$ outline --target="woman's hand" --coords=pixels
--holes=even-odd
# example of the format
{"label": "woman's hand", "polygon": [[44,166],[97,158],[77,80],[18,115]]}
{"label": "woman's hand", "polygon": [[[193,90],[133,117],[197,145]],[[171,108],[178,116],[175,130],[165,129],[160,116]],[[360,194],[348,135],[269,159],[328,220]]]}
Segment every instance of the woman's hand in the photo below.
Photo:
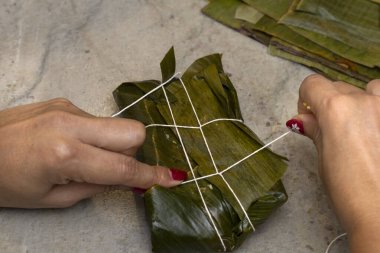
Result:
{"label": "woman's hand", "polygon": [[287,126],[311,138],[315,143],[318,153],[320,175],[326,187],[341,222],[348,233],[352,252],[380,252],[380,128],[380,80],[375,80],[369,83],[365,91],[342,82],[332,82],[319,75],[313,75],[306,78],[301,85],[298,104],[298,115],[293,119],[287,122]]}
{"label": "woman's hand", "polygon": [[133,120],[114,118],[97,118],[79,109],[67,100],[63,99],[54,99],[49,101],[12,108],[0,112],[0,207],[44,208],[68,207],[83,199],[104,191],[116,185],[144,188],[157,184],[168,188],[179,184],[187,177],[185,172],[157,166],[151,166],[138,162],[134,157],[137,150],[144,141],[145,137],[145,128],[143,124]]}

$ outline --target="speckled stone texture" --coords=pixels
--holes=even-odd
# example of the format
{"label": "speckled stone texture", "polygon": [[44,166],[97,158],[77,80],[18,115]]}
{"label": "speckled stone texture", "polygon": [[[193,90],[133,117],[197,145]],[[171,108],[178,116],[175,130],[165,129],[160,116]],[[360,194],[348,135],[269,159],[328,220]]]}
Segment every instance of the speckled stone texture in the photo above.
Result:
{"label": "speckled stone texture", "polygon": [[[98,116],[108,116],[116,110],[111,93],[122,81],[160,78],[159,62],[169,48],[175,46],[179,71],[184,69],[196,59],[207,54],[218,52],[223,53],[223,63],[237,89],[245,121],[266,143],[286,131],[284,122],[296,113],[296,105],[299,84],[311,71],[299,65],[268,55],[264,46],[202,15],[200,10],[207,2],[202,0],[115,0],[111,1],[91,0],[37,0],[13,1],[2,0],[0,4],[0,109],[57,97],[66,97],[83,109]],[[0,209],[0,252],[27,252],[31,253],[58,252],[120,252],[138,253],[151,252],[149,230],[145,217],[142,200],[129,192],[117,191],[97,196],[65,210],[28,210]],[[342,231],[331,209],[317,173],[316,153],[311,142],[302,136],[292,134],[272,145],[273,149],[289,158],[289,168],[284,177],[284,183],[289,194],[289,201],[252,235],[236,253],[257,252],[324,252],[328,242]],[[347,251],[346,242],[339,242],[332,252]]]}

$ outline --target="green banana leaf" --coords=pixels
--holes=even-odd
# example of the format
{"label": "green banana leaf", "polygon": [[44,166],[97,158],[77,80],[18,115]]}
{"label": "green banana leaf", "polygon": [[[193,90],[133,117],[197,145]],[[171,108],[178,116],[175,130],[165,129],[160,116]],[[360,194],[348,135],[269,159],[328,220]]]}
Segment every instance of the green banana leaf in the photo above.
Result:
{"label": "green banana leaf", "polygon": [[[244,0],[252,4],[255,3],[255,7],[269,15],[270,14],[275,18],[273,19],[268,16],[263,16],[252,28],[263,32],[280,39],[293,45],[306,54],[312,56],[318,65],[323,65],[328,68],[342,73],[346,76],[352,77],[356,79],[351,78],[355,83],[357,79],[362,82],[369,82],[370,80],[380,78],[380,68],[371,68],[351,61],[332,52],[297,33],[285,25],[277,23],[280,17],[286,14],[286,8],[290,7],[292,2],[287,0],[275,1],[282,4],[280,9],[281,11],[274,12],[273,2],[269,1],[265,6],[264,2],[253,0]],[[340,75],[333,75],[333,79],[338,80],[343,80],[338,77],[342,75],[338,73]],[[240,8],[247,6],[238,0],[235,1],[238,2]],[[268,12],[266,8],[259,8],[263,6],[266,7],[273,7]],[[244,18],[244,16],[240,14],[240,18]],[[251,15],[246,12],[247,17]],[[249,4],[248,7],[252,8]]]}
{"label": "green banana leaf", "polygon": [[[293,4],[293,0],[244,0],[245,3],[239,0],[213,0],[201,10],[208,16],[247,35],[254,34],[259,31],[270,36],[274,39],[278,38],[285,42],[289,43],[297,48],[297,54],[294,58],[289,55],[293,53],[293,50],[289,51],[286,58],[290,60],[295,59],[300,63],[300,57],[306,56],[309,58],[301,61],[303,62],[309,62],[308,67],[312,64],[318,66],[318,71],[335,80],[342,80],[353,84],[359,86],[373,79],[380,78],[380,68],[370,68],[351,61],[332,52],[297,33],[285,25],[277,22],[287,11]],[[252,23],[251,17],[255,18]],[[263,44],[269,45],[267,41]]]}
{"label": "green banana leaf", "polygon": [[247,4],[287,26],[295,32],[326,48],[342,57],[369,67],[379,66],[380,62],[379,58],[380,54],[380,27],[379,23],[380,13],[380,6],[372,2],[360,0],[340,1],[342,0],[277,0],[242,0]]}
{"label": "green banana leaf", "polygon": [[[136,119],[148,126],[146,141],[138,154],[138,159],[149,164],[180,168],[188,172],[188,180],[220,172],[263,146],[257,135],[242,123],[242,118],[236,92],[228,76],[223,69],[220,54],[214,54],[196,60],[182,75],[183,85],[178,78],[170,79],[175,70],[175,60],[173,47],[166,55],[161,64],[163,80],[171,80],[165,86],[150,94],[138,103],[122,113],[122,117]],[[157,186],[148,189],[144,195],[146,214],[151,228],[152,248],[153,252],[212,252],[231,251],[237,248],[253,230],[250,222],[255,226],[261,224],[277,208],[288,199],[280,179],[287,167],[284,158],[267,149],[264,149],[223,173],[223,177],[218,175],[194,181],[169,189]],[[116,102],[120,109],[130,104],[156,87],[161,83],[156,80],[123,83],[113,93]],[[150,125],[155,124],[174,125],[199,127],[201,123],[203,128],[179,128]],[[214,166],[202,134],[204,134],[215,164]],[[216,119],[234,119],[235,121],[225,120],[209,122]],[[185,156],[184,146],[189,157]],[[171,117],[171,108],[175,121]],[[200,191],[205,202],[201,199]]]}
{"label": "green banana leaf", "polygon": [[333,80],[340,80],[354,85],[360,88],[364,89],[366,86],[366,82],[361,81],[354,78],[341,72],[336,71],[334,68],[330,68],[328,62],[325,64],[321,64],[325,59],[316,59],[314,55],[306,52],[286,42],[279,39],[272,39],[270,44],[268,48],[270,54],[276,56],[296,62],[303,65],[307,66],[313,69],[318,73],[322,73],[329,78]]}
{"label": "green banana leaf", "polygon": [[353,61],[369,67],[380,66],[380,6],[374,2],[359,0],[347,0],[343,1],[339,0],[296,0],[292,6],[284,16],[280,19],[280,23],[284,24],[303,36],[334,52],[339,55]]}
{"label": "green banana leaf", "polygon": [[209,4],[202,9],[203,13],[212,18],[223,24],[228,26],[237,31],[262,43],[265,45],[269,45],[269,43],[271,36],[265,33],[259,31],[253,28],[252,24],[240,18],[240,19],[235,17],[237,9],[240,7],[241,2],[238,0],[224,0],[218,1],[214,0],[209,2]]}
{"label": "green banana leaf", "polygon": [[286,14],[293,3],[293,0],[242,0],[242,2],[243,2],[259,11],[275,20],[279,20],[282,16]]}

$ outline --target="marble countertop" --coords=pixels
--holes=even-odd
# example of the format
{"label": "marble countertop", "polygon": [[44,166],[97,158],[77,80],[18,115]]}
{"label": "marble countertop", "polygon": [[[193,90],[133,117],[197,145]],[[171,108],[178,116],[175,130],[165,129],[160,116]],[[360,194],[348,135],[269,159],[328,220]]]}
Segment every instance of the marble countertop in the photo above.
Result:
{"label": "marble countertop", "polygon": [[[81,108],[97,116],[108,116],[116,110],[111,93],[122,81],[139,80],[150,78],[160,79],[159,62],[168,49],[174,44],[177,57],[177,70],[183,70],[196,59],[207,54],[222,52],[225,70],[229,73],[238,93],[244,117],[248,126],[261,137],[264,142],[268,142],[287,130],[283,123],[296,113],[296,104],[299,84],[311,71],[299,65],[268,55],[264,46],[202,15],[200,10],[207,2],[203,0],[117,0],[113,1],[91,0],[28,0],[0,1],[0,108],[4,108],[59,97],[66,97]],[[114,252],[142,253],[151,251],[150,238],[141,199],[128,192],[117,191],[100,195],[64,210],[34,210],[0,209],[0,252]],[[290,158],[289,168],[284,177],[284,183],[289,195],[289,201],[277,211],[235,252],[239,253],[252,252],[324,252],[329,241],[342,232],[334,215],[317,174],[316,153],[311,142],[302,136],[292,134],[273,144],[272,149]],[[346,249],[345,242],[341,242],[331,252],[341,252]]]}

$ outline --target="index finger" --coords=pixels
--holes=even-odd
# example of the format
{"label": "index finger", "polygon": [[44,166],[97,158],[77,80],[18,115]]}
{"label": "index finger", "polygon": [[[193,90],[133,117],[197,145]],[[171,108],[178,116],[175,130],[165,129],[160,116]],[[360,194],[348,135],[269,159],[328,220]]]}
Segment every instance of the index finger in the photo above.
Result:
{"label": "index finger", "polygon": [[53,130],[69,136],[73,139],[81,141],[83,143],[104,149],[130,155],[134,155],[134,152],[144,143],[146,132],[145,127],[142,123],[132,119],[112,118],[85,117],[68,112],[62,111],[53,111],[40,117],[42,122]]}
{"label": "index finger", "polygon": [[131,155],[144,143],[146,134],[145,126],[142,123],[132,119],[116,118],[87,118],[81,117],[77,123],[80,123],[72,130],[77,138],[84,143],[105,149]]}
{"label": "index finger", "polygon": [[307,114],[312,113],[318,115],[322,103],[328,99],[339,94],[338,89],[334,86],[333,82],[322,76],[317,74],[313,74],[305,78],[300,87],[299,92],[298,110],[299,114]]}

